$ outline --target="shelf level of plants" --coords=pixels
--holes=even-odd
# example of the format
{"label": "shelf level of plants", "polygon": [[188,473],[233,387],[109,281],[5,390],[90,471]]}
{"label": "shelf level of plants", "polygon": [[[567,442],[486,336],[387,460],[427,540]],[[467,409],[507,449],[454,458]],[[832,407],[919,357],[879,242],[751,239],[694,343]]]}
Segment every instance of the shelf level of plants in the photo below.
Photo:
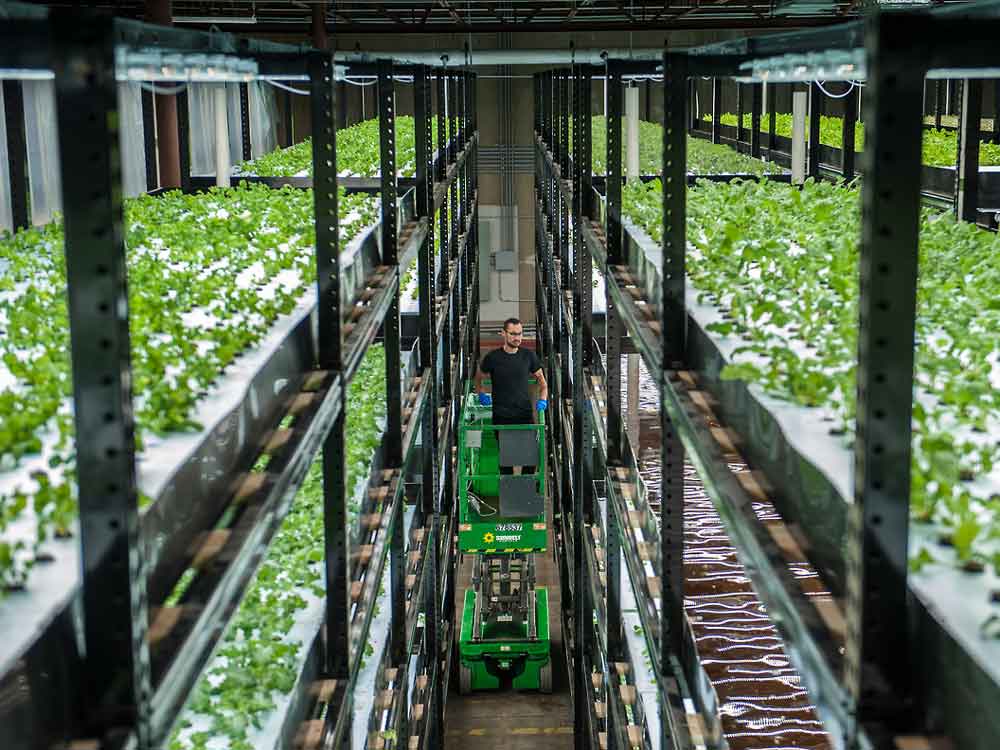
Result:
{"label": "shelf level of plants", "polygon": [[[931,128],[923,131],[923,165],[939,167],[951,167],[956,164],[958,135],[955,131]],[[820,119],[820,144],[836,148],[843,148],[843,118],[823,115]],[[1000,166],[1000,145],[984,142],[980,142],[979,158],[981,166]],[[776,116],[775,134],[787,138],[792,138],[792,115],[779,112]],[[864,123],[858,120],[855,131],[855,151],[860,152],[864,147]],[[720,120],[723,125],[734,127],[738,125],[737,114],[726,113],[721,115]],[[752,124],[751,115],[743,114],[743,127],[749,134]],[[763,116],[760,121],[760,132],[766,135],[768,131],[768,116]],[[711,121],[711,115],[705,115],[702,120]],[[808,117],[805,131],[808,135]]]}
{"label": "shelf level of plants", "polygon": [[[833,428],[847,446],[854,432],[858,286],[859,191],[831,184],[807,182],[801,190],[766,181],[725,184],[702,182],[688,192],[688,274],[701,299],[718,307],[728,318],[709,327],[716,336],[736,338],[735,359],[722,376],[754,383],[770,395],[815,410],[816,419],[835,419]],[[941,540],[953,549],[959,565],[972,573],[990,565],[1000,576],[1000,477],[996,470],[1000,449],[994,437],[1000,433],[1000,313],[994,294],[1000,279],[1000,239],[946,214],[922,213],[916,344],[916,395],[913,417],[912,515],[918,523],[937,523],[943,530]],[[658,242],[662,229],[661,185],[657,181],[625,187],[623,212]],[[935,561],[937,552],[925,546],[915,551],[911,564],[915,569]]]}

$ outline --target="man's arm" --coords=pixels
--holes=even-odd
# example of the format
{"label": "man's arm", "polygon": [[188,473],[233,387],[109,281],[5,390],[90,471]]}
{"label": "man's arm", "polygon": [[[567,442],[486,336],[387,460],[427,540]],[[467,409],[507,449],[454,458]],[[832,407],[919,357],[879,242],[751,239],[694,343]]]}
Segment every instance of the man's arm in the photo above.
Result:
{"label": "man's arm", "polygon": [[474,380],[474,386],[477,393],[483,393],[482,381],[488,373],[484,371],[483,367],[486,363],[485,356],[483,361],[477,368]]}
{"label": "man's arm", "polygon": [[539,387],[539,399],[547,401],[548,399],[548,388],[543,369],[539,368],[536,372],[532,373],[536,379]]}

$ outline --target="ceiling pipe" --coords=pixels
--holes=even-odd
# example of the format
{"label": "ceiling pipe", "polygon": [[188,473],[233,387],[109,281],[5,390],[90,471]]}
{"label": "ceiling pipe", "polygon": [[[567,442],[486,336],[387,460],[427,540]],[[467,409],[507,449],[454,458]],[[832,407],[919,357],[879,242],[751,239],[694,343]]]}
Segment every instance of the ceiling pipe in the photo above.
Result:
{"label": "ceiling pipe", "polygon": [[[613,59],[644,61],[662,61],[663,49],[659,48],[577,49],[573,55],[570,50],[525,49],[472,50],[469,55],[471,65],[551,65],[568,64],[574,61],[579,64],[604,64],[604,54]],[[400,64],[420,64],[461,66],[465,64],[466,50],[408,51],[360,51],[342,50],[335,53],[335,60],[339,63],[372,63],[381,58],[390,57]]]}

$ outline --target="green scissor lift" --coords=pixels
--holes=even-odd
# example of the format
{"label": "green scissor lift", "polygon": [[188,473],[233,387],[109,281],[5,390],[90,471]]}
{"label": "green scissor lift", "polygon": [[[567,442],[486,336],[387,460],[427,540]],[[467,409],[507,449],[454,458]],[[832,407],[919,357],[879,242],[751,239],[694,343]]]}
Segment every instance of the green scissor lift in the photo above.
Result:
{"label": "green scissor lift", "polygon": [[[509,677],[513,688],[552,691],[547,589],[535,586],[534,554],[546,552],[544,413],[538,413],[539,424],[493,426],[491,407],[483,407],[467,386],[458,434],[459,552],[475,556],[472,585],[465,593],[459,644],[460,693],[500,687],[502,677]],[[536,467],[533,474],[500,475],[500,461],[506,466]]]}

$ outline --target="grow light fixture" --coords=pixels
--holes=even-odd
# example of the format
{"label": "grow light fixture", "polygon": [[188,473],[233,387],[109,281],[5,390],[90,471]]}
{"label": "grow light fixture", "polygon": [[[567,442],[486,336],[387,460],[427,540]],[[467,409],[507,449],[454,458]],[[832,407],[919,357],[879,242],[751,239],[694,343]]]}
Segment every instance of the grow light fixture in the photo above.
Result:
{"label": "grow light fixture", "polygon": [[54,71],[45,69],[8,68],[0,68],[0,81],[5,80],[35,81],[48,80],[54,80]]}
{"label": "grow light fixture", "polygon": [[864,50],[835,50],[819,53],[814,53],[787,55],[758,59],[741,64],[740,69],[746,73],[736,79],[742,82],[801,82],[818,80],[829,81],[843,81],[860,80],[866,77]]}
{"label": "grow light fixture", "polygon": [[244,16],[195,16],[181,15],[172,17],[173,23],[188,24],[210,24],[214,25],[235,24],[258,24],[256,15]]}
{"label": "grow light fixture", "polygon": [[778,0],[773,11],[775,16],[801,16],[832,15],[837,9],[836,3],[832,0]]}
{"label": "grow light fixture", "polygon": [[144,48],[137,50],[119,47],[116,51],[116,78],[120,81],[178,82],[245,82],[255,79],[258,73],[258,65],[256,61],[223,54],[183,53],[164,51],[153,48]]}

